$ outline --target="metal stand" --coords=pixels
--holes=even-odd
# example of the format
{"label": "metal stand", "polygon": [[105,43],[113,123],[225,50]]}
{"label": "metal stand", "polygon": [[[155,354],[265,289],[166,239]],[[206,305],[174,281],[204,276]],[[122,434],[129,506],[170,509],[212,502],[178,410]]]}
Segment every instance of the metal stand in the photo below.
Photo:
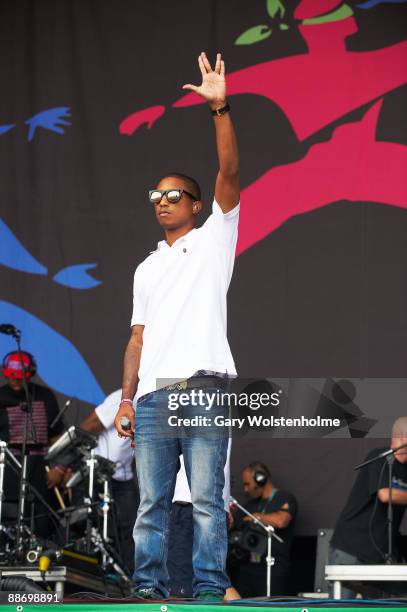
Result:
{"label": "metal stand", "polygon": [[267,554],[266,558],[267,576],[267,597],[271,597],[271,569],[274,564],[275,559],[272,556],[272,538],[274,538],[281,543],[284,543],[283,539],[275,533],[275,529],[270,525],[265,525],[251,513],[246,509],[234,498],[230,496],[230,502],[237,507],[246,515],[252,518],[253,522],[263,528],[266,533],[267,537]]}
{"label": "metal stand", "polygon": [[4,478],[5,466],[6,450],[6,446],[7,446],[5,442],[0,440],[0,530],[2,523],[2,507],[4,495]]}
{"label": "metal stand", "polygon": [[[109,490],[109,482],[107,478],[105,478],[103,484],[103,497],[102,495],[103,505],[102,509],[103,517],[102,536],[104,541],[107,542],[108,540],[108,519],[111,501],[112,501]],[[102,551],[102,562],[104,568],[107,563],[107,557],[105,551]]]}
{"label": "metal stand", "polygon": [[92,511],[94,491],[94,480],[95,468],[97,461],[95,457],[95,449],[91,449],[89,458],[86,460],[86,464],[89,470],[88,477],[88,497],[84,499],[85,504],[88,504],[88,513],[86,523],[86,550],[89,554],[91,549],[92,531]]}
{"label": "metal stand", "polygon": [[126,584],[130,584],[133,582],[127,576],[119,564],[115,560],[106,547],[106,543],[99,532],[96,528],[92,528],[92,532],[91,534],[92,540],[95,550],[99,550],[102,554],[102,558],[106,559],[106,567],[110,565],[115,571],[123,580]]}
{"label": "metal stand", "polygon": [[32,441],[36,442],[36,435],[34,425],[32,419],[32,404],[27,382],[26,373],[27,373],[22,356],[21,343],[21,331],[11,326],[13,328],[8,333],[14,337],[17,345],[17,351],[22,371],[22,379],[26,405],[25,410],[24,429],[24,433],[22,445],[22,467],[20,475],[19,492],[18,514],[16,530],[16,550],[17,554],[21,554],[23,549],[23,526],[27,485],[27,467],[29,450],[27,446],[27,440],[28,426],[30,423]]}
{"label": "metal stand", "polygon": [[386,456],[387,466],[388,464],[389,493],[387,511],[387,520],[388,542],[388,549],[387,553],[385,557],[386,561],[386,564],[391,564],[394,562],[393,555],[393,514],[392,491],[393,466],[395,459],[393,454]]}

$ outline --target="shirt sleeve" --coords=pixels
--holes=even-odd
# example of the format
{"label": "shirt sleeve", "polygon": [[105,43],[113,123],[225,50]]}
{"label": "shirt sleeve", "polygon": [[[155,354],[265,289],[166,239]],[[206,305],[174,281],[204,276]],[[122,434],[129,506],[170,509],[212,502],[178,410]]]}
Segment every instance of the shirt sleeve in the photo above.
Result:
{"label": "shirt sleeve", "polygon": [[297,513],[298,507],[297,501],[294,495],[285,491],[281,491],[281,499],[279,499],[279,506],[272,511],[282,511],[287,512],[292,515],[293,518],[295,518]]}
{"label": "shirt sleeve", "polygon": [[212,207],[212,213],[208,218],[202,227],[203,231],[213,236],[213,237],[217,244],[228,249],[235,251],[238,234],[238,227],[240,207],[240,203],[237,204],[232,210],[227,213],[224,213],[215,198]]}
{"label": "shirt sleeve", "polygon": [[106,397],[102,404],[101,404],[95,408],[95,412],[98,418],[106,430],[107,429],[113,426],[115,417],[118,410],[121,397],[121,388]]}
{"label": "shirt sleeve", "polygon": [[131,326],[138,325],[145,325],[145,297],[143,293],[143,288],[142,277],[139,266],[136,270],[134,275],[133,292],[133,309],[131,321]]}
{"label": "shirt sleeve", "polygon": [[[376,495],[379,489],[388,487],[388,471],[387,464],[385,459],[381,459],[374,462],[367,466],[366,468],[361,468],[367,470],[367,481],[368,491],[369,495]],[[366,460],[370,459],[377,455],[380,451],[374,450],[367,455]]]}
{"label": "shirt sleeve", "polygon": [[224,271],[228,286],[231,280],[234,264],[236,247],[238,235],[238,227],[240,204],[238,203],[232,210],[227,213],[223,212],[216,200],[213,201],[212,213],[200,229],[205,237],[208,244],[212,244],[214,252],[217,253],[219,263]]}

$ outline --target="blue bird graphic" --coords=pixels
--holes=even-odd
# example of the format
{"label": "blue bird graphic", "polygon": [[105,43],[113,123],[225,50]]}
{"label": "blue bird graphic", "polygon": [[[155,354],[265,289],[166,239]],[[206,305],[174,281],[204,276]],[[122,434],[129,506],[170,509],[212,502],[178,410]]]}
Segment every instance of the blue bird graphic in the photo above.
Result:
{"label": "blue bird graphic", "polygon": [[28,141],[32,140],[38,127],[41,127],[59,134],[64,134],[64,128],[60,126],[68,126],[72,124],[64,119],[70,116],[70,107],[56,107],[41,112],[26,120],[25,124],[29,126],[28,137]]}

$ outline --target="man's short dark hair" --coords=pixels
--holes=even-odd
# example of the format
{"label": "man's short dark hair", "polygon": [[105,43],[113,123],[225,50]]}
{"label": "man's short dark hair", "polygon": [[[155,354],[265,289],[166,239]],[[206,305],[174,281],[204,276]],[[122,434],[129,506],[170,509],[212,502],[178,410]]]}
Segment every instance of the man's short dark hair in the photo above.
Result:
{"label": "man's short dark hair", "polygon": [[189,176],[179,172],[170,172],[161,178],[173,177],[182,179],[186,185],[188,191],[196,197],[197,201],[201,200],[201,190],[199,185],[197,181],[193,178]]}
{"label": "man's short dark hair", "polygon": [[255,472],[259,471],[264,473],[267,477],[268,480],[271,480],[271,475],[269,470],[267,466],[263,463],[259,461],[254,461],[247,465],[248,466],[244,469],[249,469]]}

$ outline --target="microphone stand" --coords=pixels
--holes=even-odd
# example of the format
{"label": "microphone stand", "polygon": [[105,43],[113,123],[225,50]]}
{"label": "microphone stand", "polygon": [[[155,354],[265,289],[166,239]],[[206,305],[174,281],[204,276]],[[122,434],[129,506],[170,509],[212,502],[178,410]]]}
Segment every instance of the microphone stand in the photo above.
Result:
{"label": "microphone stand", "polygon": [[406,443],[394,449],[390,449],[381,453],[378,455],[362,463],[355,466],[354,470],[357,470],[366,466],[380,459],[385,458],[388,466],[388,477],[389,485],[388,483],[389,492],[387,508],[387,523],[388,545],[388,549],[385,558],[386,564],[393,564],[393,511],[392,492],[393,488],[392,484],[393,476],[393,467],[395,459],[394,454],[401,449],[407,447],[407,443]]}
{"label": "microphone stand", "polygon": [[69,398],[65,403],[63,407],[60,410],[52,422],[50,426],[51,430],[52,429],[55,427],[56,423],[58,423],[61,418],[70,405],[72,401],[72,398]]}
{"label": "microphone stand", "polygon": [[274,538],[281,543],[284,543],[283,539],[275,533],[275,529],[270,525],[266,525],[259,520],[251,513],[246,509],[234,498],[230,496],[230,502],[234,505],[246,515],[252,518],[253,522],[255,523],[265,530],[267,535],[267,554],[266,558],[267,574],[267,597],[271,597],[271,568],[274,563],[274,559],[272,556],[272,538]]}
{"label": "microphone stand", "polygon": [[7,443],[1,440],[0,441],[0,532],[2,528],[2,508],[4,493],[4,474],[5,470],[6,452]]}
{"label": "microphone stand", "polygon": [[[27,482],[27,486],[32,493],[42,504],[50,515],[51,515],[60,523],[60,517],[58,513],[52,508],[41,494],[31,483]],[[16,474],[21,473],[22,464],[18,460],[8,448],[5,442],[5,453],[9,461],[8,465]]]}
{"label": "microphone stand", "polygon": [[26,370],[22,356],[21,345],[21,332],[17,329],[12,335],[16,341],[18,353],[23,375],[23,386],[26,402],[26,411],[24,423],[24,432],[22,448],[22,465],[19,488],[19,496],[18,515],[16,531],[16,545],[17,551],[21,551],[23,544],[23,524],[25,508],[25,503],[27,487],[27,480],[26,482],[29,449],[27,443],[28,424],[30,420],[32,438],[35,443],[36,437],[34,426],[32,419],[32,402],[28,387],[26,376]]}

